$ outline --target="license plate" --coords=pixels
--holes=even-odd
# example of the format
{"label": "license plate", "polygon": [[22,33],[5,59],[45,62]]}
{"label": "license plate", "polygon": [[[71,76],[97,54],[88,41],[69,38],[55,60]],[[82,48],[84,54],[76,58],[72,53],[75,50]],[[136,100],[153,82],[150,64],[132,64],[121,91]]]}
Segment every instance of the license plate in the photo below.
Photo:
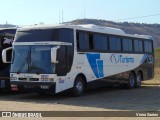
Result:
{"label": "license plate", "polygon": [[41,85],[41,89],[49,89],[49,86],[45,85]]}

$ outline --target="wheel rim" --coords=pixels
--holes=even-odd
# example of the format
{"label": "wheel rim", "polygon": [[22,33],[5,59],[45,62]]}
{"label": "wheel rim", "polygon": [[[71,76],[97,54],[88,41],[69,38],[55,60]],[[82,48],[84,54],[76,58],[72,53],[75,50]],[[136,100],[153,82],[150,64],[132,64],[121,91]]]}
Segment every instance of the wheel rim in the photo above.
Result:
{"label": "wheel rim", "polygon": [[83,84],[80,82],[79,81],[76,85],[76,90],[80,93],[83,89]]}
{"label": "wheel rim", "polygon": [[141,76],[139,74],[137,77],[137,85],[141,85]]}
{"label": "wheel rim", "polygon": [[134,78],[134,76],[131,76],[130,79],[130,86],[133,87],[134,85],[134,81],[135,83]]}

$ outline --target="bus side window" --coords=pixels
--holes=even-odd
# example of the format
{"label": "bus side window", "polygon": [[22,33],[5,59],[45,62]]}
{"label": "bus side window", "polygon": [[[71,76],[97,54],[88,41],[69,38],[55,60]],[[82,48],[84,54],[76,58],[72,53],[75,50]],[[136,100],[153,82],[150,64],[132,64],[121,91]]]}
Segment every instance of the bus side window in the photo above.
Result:
{"label": "bus side window", "polygon": [[93,34],[88,34],[89,47],[89,50],[93,50]]}
{"label": "bus side window", "polygon": [[113,51],[121,51],[121,38],[120,37],[110,36],[109,42],[110,50]]}
{"label": "bus side window", "polygon": [[122,46],[124,52],[132,52],[133,50],[133,48],[132,39],[128,38],[123,38],[122,40],[122,44],[123,48]]}
{"label": "bus side window", "polygon": [[94,50],[99,51],[107,51],[108,49],[108,45],[107,36],[102,34],[94,34]]}
{"label": "bus side window", "polygon": [[152,46],[152,42],[150,41],[144,41],[144,51],[147,52],[153,52]]}
{"label": "bus side window", "polygon": [[143,41],[141,40],[134,40],[134,51],[137,52],[143,52]]}
{"label": "bus side window", "polygon": [[77,41],[77,48],[80,50],[88,50],[89,48],[89,43],[87,34],[84,32],[78,31],[77,34],[78,34],[77,38],[78,36]]}

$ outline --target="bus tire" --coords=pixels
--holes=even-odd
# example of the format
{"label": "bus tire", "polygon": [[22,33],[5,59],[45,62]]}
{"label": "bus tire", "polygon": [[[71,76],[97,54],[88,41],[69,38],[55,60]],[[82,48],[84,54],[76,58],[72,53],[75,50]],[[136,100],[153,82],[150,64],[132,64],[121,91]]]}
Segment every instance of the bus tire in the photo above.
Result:
{"label": "bus tire", "polygon": [[128,83],[127,84],[127,88],[130,89],[134,88],[135,86],[136,77],[134,73],[132,71],[129,76]]}
{"label": "bus tire", "polygon": [[142,75],[140,72],[138,72],[136,78],[135,84],[135,88],[137,88],[141,87]]}
{"label": "bus tire", "polygon": [[84,95],[85,88],[85,84],[83,79],[82,78],[78,76],[79,77],[76,77],[74,84],[72,93],[74,94],[72,95],[76,97]]}

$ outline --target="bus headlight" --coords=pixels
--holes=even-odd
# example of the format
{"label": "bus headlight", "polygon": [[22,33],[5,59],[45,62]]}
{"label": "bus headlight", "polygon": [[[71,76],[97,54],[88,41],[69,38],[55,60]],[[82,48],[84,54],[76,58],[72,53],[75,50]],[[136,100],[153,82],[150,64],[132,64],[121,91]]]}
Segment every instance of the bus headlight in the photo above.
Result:
{"label": "bus headlight", "polygon": [[45,78],[41,78],[41,81],[46,81]]}
{"label": "bus headlight", "polygon": [[49,81],[53,82],[54,80],[54,78],[41,78],[41,81]]}
{"label": "bus headlight", "polygon": [[17,80],[17,77],[10,77],[11,80]]}
{"label": "bus headlight", "polygon": [[49,81],[53,82],[54,80],[54,78],[49,78]]}

